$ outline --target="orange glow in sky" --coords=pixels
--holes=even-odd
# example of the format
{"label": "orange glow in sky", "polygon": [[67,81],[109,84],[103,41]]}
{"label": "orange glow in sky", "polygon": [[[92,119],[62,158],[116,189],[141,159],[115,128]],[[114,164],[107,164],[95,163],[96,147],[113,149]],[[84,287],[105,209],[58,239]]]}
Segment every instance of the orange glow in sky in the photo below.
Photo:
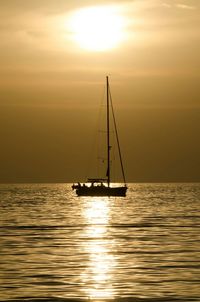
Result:
{"label": "orange glow in sky", "polygon": [[[200,182],[200,142],[199,138],[200,128],[200,41],[200,0],[168,0],[102,1],[60,0],[55,1],[45,0],[40,1],[30,0],[0,0],[1,13],[0,24],[0,135],[1,139],[0,158],[0,183],[41,183],[85,181],[91,162],[95,164],[92,148],[95,143],[100,107],[104,102],[105,76],[109,75],[112,95],[118,126],[127,182]],[[103,229],[96,229],[97,234]]]}

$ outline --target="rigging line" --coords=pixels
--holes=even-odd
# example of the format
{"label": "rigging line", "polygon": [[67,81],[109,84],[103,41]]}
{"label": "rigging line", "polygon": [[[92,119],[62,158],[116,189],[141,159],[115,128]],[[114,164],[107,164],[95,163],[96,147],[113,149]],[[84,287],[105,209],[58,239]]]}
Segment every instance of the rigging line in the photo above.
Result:
{"label": "rigging line", "polygon": [[[102,87],[102,91],[101,96],[99,101],[98,110],[96,117],[98,117],[94,120],[96,120],[94,130],[92,134],[92,138],[90,146],[89,156],[87,159],[87,165],[85,173],[85,179],[86,179],[94,172],[95,172],[97,175],[99,179],[100,177],[100,173],[99,160],[98,156],[94,158],[93,155],[95,150],[95,153],[97,150],[97,155],[101,154],[100,153],[100,148],[101,144],[100,143],[99,130],[101,122],[101,118],[103,109],[105,96],[105,91],[106,93],[105,87]],[[95,169],[95,171],[93,171],[93,164],[96,168]]]}
{"label": "rigging line", "polygon": [[123,180],[126,186],[126,182],[125,175],[123,165],[122,156],[120,146],[118,133],[117,128],[116,120],[115,118],[113,105],[111,92],[109,89],[110,100],[111,106],[114,125],[114,127],[116,135],[117,142],[119,155],[121,167],[122,170]]}

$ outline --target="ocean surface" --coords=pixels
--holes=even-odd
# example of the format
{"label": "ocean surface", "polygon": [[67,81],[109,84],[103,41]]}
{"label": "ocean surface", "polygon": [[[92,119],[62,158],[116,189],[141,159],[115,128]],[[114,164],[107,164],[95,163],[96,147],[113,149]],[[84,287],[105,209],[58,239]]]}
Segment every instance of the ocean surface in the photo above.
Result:
{"label": "ocean surface", "polygon": [[77,197],[69,184],[10,184],[0,186],[0,301],[88,301],[134,301],[138,302],[161,301],[200,301],[200,184],[130,184],[127,197],[95,197]]}

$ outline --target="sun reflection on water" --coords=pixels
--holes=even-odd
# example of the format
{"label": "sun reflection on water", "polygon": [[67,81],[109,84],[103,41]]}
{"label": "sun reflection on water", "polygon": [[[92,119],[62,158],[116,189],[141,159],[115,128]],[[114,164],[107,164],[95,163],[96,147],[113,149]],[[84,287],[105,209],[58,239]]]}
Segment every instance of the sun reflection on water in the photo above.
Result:
{"label": "sun reflection on water", "polygon": [[108,228],[110,215],[109,200],[106,198],[102,198],[98,197],[85,200],[85,204],[83,212],[83,215],[87,226],[84,231],[84,235],[86,239],[83,245],[85,251],[88,255],[88,264],[82,276],[83,282],[86,285],[84,289],[88,298],[93,299],[112,299],[114,296],[114,290],[112,287],[112,276],[113,270],[115,266],[115,260],[111,252],[112,248],[113,250],[114,241],[109,238]]}

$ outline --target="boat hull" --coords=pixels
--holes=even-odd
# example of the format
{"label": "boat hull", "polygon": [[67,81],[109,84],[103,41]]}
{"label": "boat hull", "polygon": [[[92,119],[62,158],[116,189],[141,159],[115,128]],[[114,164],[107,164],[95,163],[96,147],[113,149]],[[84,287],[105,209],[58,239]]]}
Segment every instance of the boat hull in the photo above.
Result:
{"label": "boat hull", "polygon": [[76,189],[76,194],[79,196],[124,196],[122,197],[126,196],[127,187],[107,187],[95,186],[93,187],[81,186]]}

